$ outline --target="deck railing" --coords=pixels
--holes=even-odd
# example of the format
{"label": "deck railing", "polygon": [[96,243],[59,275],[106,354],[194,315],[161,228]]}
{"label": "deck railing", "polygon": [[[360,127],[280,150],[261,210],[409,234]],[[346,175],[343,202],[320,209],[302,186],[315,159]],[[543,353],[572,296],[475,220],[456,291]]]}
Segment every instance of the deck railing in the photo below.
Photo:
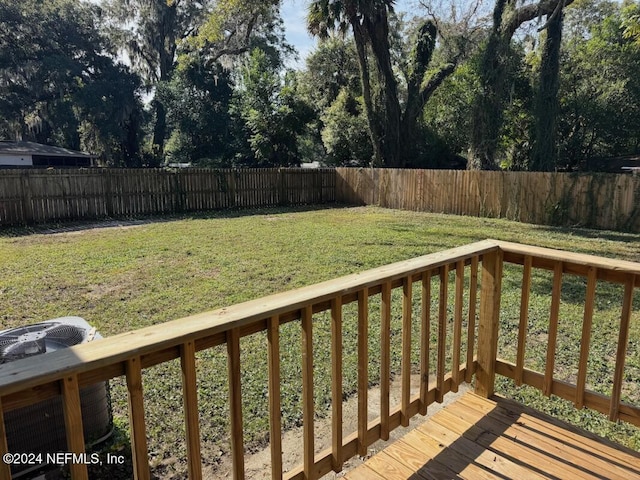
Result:
{"label": "deck railing", "polygon": [[[504,242],[497,242],[505,263],[523,265],[523,271],[516,362],[509,362],[499,359],[495,360],[495,372],[513,379],[517,385],[526,384],[541,390],[547,397],[552,394],[572,402],[578,409],[586,407],[608,415],[610,421],[622,420],[640,426],[640,407],[621,402],[621,396],[633,309],[634,289],[640,286],[640,264],[587,255]],[[607,395],[586,390],[586,382],[597,286],[602,283],[622,284],[624,288],[623,292],[611,394]],[[554,374],[563,279],[566,274],[586,279],[586,287],[576,382],[555,379]],[[533,269],[549,270],[553,272],[547,348],[544,372],[537,372],[524,367],[527,332],[529,299]],[[497,334],[492,333],[491,338],[497,339]],[[602,383],[608,379],[601,378]]]}
{"label": "deck railing", "polygon": [[[345,461],[358,454],[366,454],[367,447],[379,439],[389,439],[389,432],[401,425],[406,426],[414,415],[426,413],[427,407],[475,376],[476,393],[487,396],[493,393],[496,373],[570,400],[579,408],[584,406],[608,413],[612,420],[621,419],[640,426],[640,408],[620,402],[634,288],[640,285],[640,264],[487,240],[261,299],[116,336],[49,354],[45,364],[37,357],[0,366],[0,453],[7,453],[7,440],[1,413],[62,394],[69,452],[85,452],[79,391],[80,387],[124,375],[128,391],[130,433],[135,479],[150,479],[141,372],[149,367],[180,358],[189,478],[202,478],[201,445],[196,352],[226,344],[230,409],[230,439],[234,478],[244,478],[243,408],[241,394],[241,337],[267,331],[271,469],[273,478],[316,478],[331,471],[340,471]],[[610,397],[584,390],[595,286],[598,280],[625,284],[613,391]],[[300,322],[302,348],[303,460],[300,466],[283,473],[281,407],[280,326],[289,322]],[[554,379],[554,359],[563,272],[583,276],[588,280],[581,354],[576,386]],[[531,270],[537,268],[554,271],[546,369],[542,374],[523,367]],[[332,440],[330,449],[317,453],[314,432],[314,314],[329,312],[331,320],[331,396]],[[523,264],[522,304],[516,364],[497,359],[503,263]],[[358,422],[356,431],[343,437],[343,306],[353,303],[357,305]],[[370,301],[380,302],[380,413],[378,418],[369,422],[368,415]],[[401,371],[391,372],[392,291],[401,291]],[[400,375],[400,404],[391,406],[390,383],[393,372]],[[72,479],[88,479],[86,464],[71,464]],[[420,373],[420,387],[412,392],[411,373]],[[10,478],[9,466],[0,462],[0,478]],[[419,342],[412,342],[412,330],[419,326]],[[428,361],[435,348],[436,368]],[[432,284],[437,286],[438,296],[432,299]],[[412,352],[420,359],[412,365]],[[476,307],[479,292],[481,306]],[[428,340],[437,337],[435,345]]]}

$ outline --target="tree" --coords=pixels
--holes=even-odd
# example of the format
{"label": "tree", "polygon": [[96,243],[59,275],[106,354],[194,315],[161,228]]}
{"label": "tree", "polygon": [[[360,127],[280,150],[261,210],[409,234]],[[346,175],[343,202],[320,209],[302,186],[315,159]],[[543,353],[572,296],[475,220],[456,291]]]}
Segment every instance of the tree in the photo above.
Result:
{"label": "tree", "polygon": [[166,145],[166,151],[169,161],[178,162],[189,162],[200,165],[213,166],[223,166],[233,155],[231,150],[232,140],[230,124],[231,117],[229,112],[233,90],[233,84],[227,71],[218,64],[208,65],[201,59],[190,57],[190,62],[181,64],[174,74],[170,82],[160,85],[157,94],[160,101],[167,106],[167,123],[172,133]]}
{"label": "tree", "polygon": [[506,80],[509,74],[507,61],[510,56],[511,40],[515,32],[522,24],[546,15],[551,20],[561,15],[564,8],[573,2],[573,0],[543,0],[538,3],[526,4],[516,8],[516,0],[496,0],[493,12],[493,24],[484,48],[480,72],[481,82],[481,91],[474,105],[472,117],[472,130],[469,169],[497,169],[496,152],[498,146],[500,129],[502,125],[504,104],[507,93],[506,88]]}
{"label": "tree", "polygon": [[140,150],[143,140],[142,128],[145,121],[142,103],[139,92],[141,87],[140,79],[121,64],[101,71],[99,76],[79,90],[73,98],[74,109],[80,122],[79,131],[81,145],[89,151],[98,155],[106,165],[124,167],[142,167],[145,161]]}
{"label": "tree", "polygon": [[248,166],[266,167],[299,165],[300,161],[297,148],[297,137],[309,122],[313,115],[311,108],[303,103],[296,95],[295,76],[287,74],[283,85],[277,70],[277,66],[271,62],[265,52],[259,49],[254,49],[246,60],[241,72],[237,91],[234,95],[232,110],[238,129],[236,136],[237,144],[236,164]]}
{"label": "tree", "polygon": [[[104,0],[104,11],[110,20],[108,28],[111,38],[128,56],[137,73],[141,75],[149,90],[162,82],[168,82],[175,68],[179,42],[191,35],[195,32],[210,5],[209,1],[194,2],[189,0]],[[166,107],[159,99],[153,98],[152,103],[155,116],[152,143],[152,151],[158,158],[162,158],[167,131],[166,120]]]}
{"label": "tree", "polygon": [[426,102],[443,80],[453,72],[462,55],[457,55],[434,72],[427,72],[436,44],[437,29],[433,21],[426,20],[416,30],[415,42],[407,66],[407,94],[404,109],[399,97],[398,84],[392,62],[390,39],[390,17],[393,13],[393,0],[364,1],[360,0],[341,1],[333,0],[315,0],[309,5],[308,28],[311,34],[327,39],[330,32],[341,32],[352,31],[357,53],[365,111],[374,154],[374,164],[380,166],[401,167],[407,165],[413,154],[412,148],[417,137],[418,120]]}
{"label": "tree", "polygon": [[322,116],[323,127],[321,134],[328,158],[327,163],[331,165],[342,166],[365,166],[369,164],[372,156],[372,149],[367,130],[367,125],[363,110],[363,103],[361,97],[355,98],[350,91],[345,88],[340,91],[334,101],[325,111]]}
{"label": "tree", "polygon": [[563,12],[561,8],[548,17],[540,70],[540,77],[536,100],[535,117],[535,134],[530,169],[534,171],[552,171],[556,168],[558,152],[557,147],[557,119],[559,108],[558,94],[560,77],[560,52],[562,37]]}
{"label": "tree", "polygon": [[259,48],[274,58],[281,56],[279,50],[292,51],[291,47],[285,44],[282,32],[282,24],[279,14],[280,0],[218,0],[213,8],[206,16],[202,25],[196,30],[195,34],[188,38],[185,47],[187,53],[195,51],[209,64],[217,63],[230,58],[239,58],[255,48]]}
{"label": "tree", "polygon": [[[323,39],[328,38],[330,31],[338,31],[344,35],[351,27],[355,43],[360,71],[360,77],[369,132],[374,152],[374,164],[382,166],[384,162],[383,131],[378,112],[374,110],[370,76],[370,67],[366,50],[369,43],[376,41],[386,43],[388,53],[388,38],[386,34],[379,38],[375,36],[378,32],[372,29],[375,20],[379,21],[381,30],[388,29],[387,14],[392,5],[392,1],[377,0],[369,2],[357,0],[352,0],[341,2],[330,0],[317,0],[310,3],[308,18],[308,28],[310,33]],[[393,90],[395,86],[395,77],[391,83],[387,83],[387,88]],[[379,50],[385,50],[383,45]],[[399,116],[396,122],[399,126]]]}
{"label": "tree", "polygon": [[640,69],[640,46],[635,40],[624,36],[625,21],[633,11],[632,5],[621,6],[616,1],[581,1],[566,11],[565,26],[567,34],[563,40],[560,91],[561,100],[558,127],[560,167],[568,170],[587,169],[586,159],[638,153],[640,146],[640,79],[637,74]]}
{"label": "tree", "polygon": [[308,161],[316,161],[338,165],[349,164],[353,159],[364,165],[370,164],[372,155],[371,140],[368,132],[362,97],[357,56],[353,40],[340,37],[333,37],[320,42],[314,50],[307,56],[305,69],[297,73],[298,79],[297,83],[299,95],[314,111],[314,118],[310,123],[306,132],[300,138],[303,157]]}
{"label": "tree", "polygon": [[622,14],[623,14],[622,23],[624,38],[633,40],[638,44],[640,44],[640,5],[636,2],[628,3],[624,6]]}
{"label": "tree", "polygon": [[305,69],[300,73],[301,93],[307,97],[316,110],[320,114],[334,102],[344,88],[356,96],[360,96],[362,92],[359,75],[359,67],[354,42],[350,39],[346,39],[342,37],[331,37],[320,42],[312,52],[307,56]]}
{"label": "tree", "polygon": [[479,87],[479,77],[477,72],[476,63],[473,58],[463,64],[450,76],[443,82],[426,105],[422,117],[425,130],[431,133],[431,137],[437,137],[437,143],[442,147],[437,149],[430,148],[427,164],[432,165],[438,165],[438,161],[443,157],[451,157],[455,155],[465,155],[469,147],[469,137],[471,129],[470,119],[472,106]]}
{"label": "tree", "polygon": [[44,3],[34,0],[19,2],[0,0],[0,27],[4,33],[0,38],[0,133],[6,137],[17,137],[79,149],[85,147],[104,156],[107,161],[119,161],[117,152],[124,152],[126,161],[137,161],[138,122],[141,107],[137,91],[140,81],[123,66],[116,63],[108,56],[110,45],[97,29],[96,20],[99,13],[92,5],[66,0],[55,0]]}

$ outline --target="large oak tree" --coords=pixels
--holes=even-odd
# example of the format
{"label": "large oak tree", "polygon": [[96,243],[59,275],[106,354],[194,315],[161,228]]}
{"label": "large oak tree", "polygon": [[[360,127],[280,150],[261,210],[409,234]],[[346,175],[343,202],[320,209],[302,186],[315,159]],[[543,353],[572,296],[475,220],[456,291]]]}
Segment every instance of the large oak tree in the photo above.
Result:
{"label": "large oak tree", "polygon": [[433,21],[425,21],[418,29],[418,34],[408,62],[407,97],[403,108],[399,99],[398,84],[392,63],[389,35],[389,18],[393,11],[394,0],[316,0],[310,3],[308,18],[308,30],[314,35],[325,38],[332,32],[346,33],[351,30],[356,45],[366,117],[374,154],[373,166],[403,167],[408,164],[412,156],[417,134],[418,119],[427,100],[444,79],[454,71],[458,58],[452,60],[427,78],[427,72],[436,44],[437,29]]}

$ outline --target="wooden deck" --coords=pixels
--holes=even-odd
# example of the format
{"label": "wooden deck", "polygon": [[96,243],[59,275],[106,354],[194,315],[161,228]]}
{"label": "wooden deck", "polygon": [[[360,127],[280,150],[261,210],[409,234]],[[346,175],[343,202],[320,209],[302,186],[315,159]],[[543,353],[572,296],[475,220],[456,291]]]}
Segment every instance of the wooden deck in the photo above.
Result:
{"label": "wooden deck", "polygon": [[449,479],[454,478],[475,479],[640,479],[640,454],[617,445],[509,400],[495,397],[489,400],[468,392],[455,402],[345,476],[347,480],[373,479]]}

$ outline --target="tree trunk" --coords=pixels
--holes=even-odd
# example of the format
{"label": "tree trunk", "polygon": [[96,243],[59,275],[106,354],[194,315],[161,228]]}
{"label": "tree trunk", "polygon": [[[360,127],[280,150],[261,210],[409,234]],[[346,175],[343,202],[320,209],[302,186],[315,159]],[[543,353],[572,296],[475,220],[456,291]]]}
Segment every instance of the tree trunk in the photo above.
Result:
{"label": "tree trunk", "polygon": [[423,82],[428,67],[431,61],[436,42],[437,31],[436,26],[430,21],[426,21],[419,30],[417,41],[410,60],[410,69],[407,76],[407,98],[405,110],[402,117],[400,142],[401,146],[401,158],[404,165],[411,165],[416,156],[416,147],[419,142],[419,119],[429,98],[445,79],[454,72],[457,64],[457,59],[453,62],[442,67],[439,71],[432,75],[428,82]]}
{"label": "tree trunk", "polygon": [[352,19],[351,22],[354,33],[354,38],[358,57],[366,118],[368,123],[368,127],[372,144],[374,155],[372,166],[381,168],[384,164],[384,158],[381,145],[381,137],[378,119],[373,106],[370,79],[370,75],[366,51],[366,41],[358,18]]}
{"label": "tree trunk", "polygon": [[[159,82],[169,82],[174,68],[174,63],[176,48],[176,36],[177,6],[177,2],[163,2],[159,16],[158,35],[159,35],[156,46],[158,55]],[[152,145],[152,150],[158,161],[162,161],[164,156],[164,142],[167,137],[166,108],[158,99],[154,98],[153,104],[156,112],[156,121],[154,125]]]}
{"label": "tree trunk", "polygon": [[534,171],[552,171],[556,168],[557,158],[557,133],[556,128],[558,109],[558,98],[560,67],[560,51],[562,36],[562,21],[563,13],[561,9],[548,20],[546,36],[542,57],[539,88],[536,99],[536,114],[535,137],[530,169]]}
{"label": "tree trunk", "polygon": [[382,155],[386,166],[394,168],[404,167],[400,154],[400,143],[401,109],[397,93],[397,85],[395,75],[393,71],[390,53],[388,18],[385,6],[377,10],[375,17],[365,19],[366,28],[379,74],[380,90],[382,101],[380,118],[382,122],[381,129],[381,145]]}
{"label": "tree trunk", "polygon": [[471,146],[468,167],[475,170],[493,170],[498,168],[495,161],[495,154],[497,149],[499,132],[502,124],[506,68],[503,58],[508,48],[511,37],[505,38],[503,31],[503,23],[506,9],[512,5],[513,0],[496,0],[493,16],[493,28],[483,54],[480,74],[481,84],[481,93],[473,104],[472,119]]}
{"label": "tree trunk", "polygon": [[472,124],[471,145],[468,165],[470,169],[498,169],[495,159],[503,116],[503,105],[506,94],[505,89],[505,79],[507,75],[507,66],[505,62],[510,46],[511,38],[520,25],[543,15],[551,15],[556,11],[570,4],[575,0],[545,0],[515,8],[515,0],[496,0],[493,16],[493,28],[483,55],[480,74],[482,91],[474,103],[472,114]]}

